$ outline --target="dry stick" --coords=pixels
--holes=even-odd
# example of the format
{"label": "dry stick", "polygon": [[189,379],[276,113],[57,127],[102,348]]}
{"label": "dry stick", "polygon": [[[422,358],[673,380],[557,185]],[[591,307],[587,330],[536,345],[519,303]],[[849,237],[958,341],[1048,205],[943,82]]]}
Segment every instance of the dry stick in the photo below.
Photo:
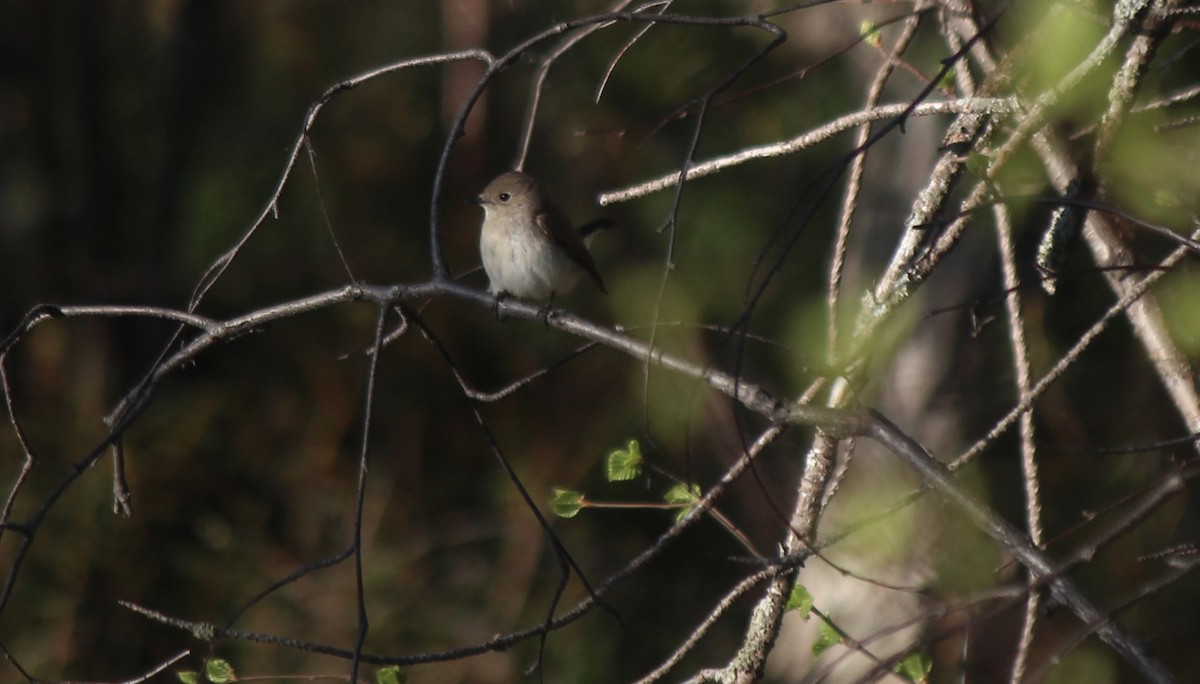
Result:
{"label": "dry stick", "polygon": [[[684,656],[692,650],[707,631],[728,608],[732,602],[761,581],[789,568],[789,566],[778,565],[743,579],[727,595],[700,625],[696,627],[682,645],[658,667],[638,681],[647,683],[659,679],[672,669]],[[713,505],[716,497],[724,490],[727,485],[737,479],[743,468],[747,466],[784,432],[780,426],[774,424],[761,434],[722,478],[702,499],[702,503],[696,505],[696,509],[716,509]],[[656,542],[653,548],[663,548],[662,543]],[[699,519],[689,513],[688,519]]]}
{"label": "dry stick", "polygon": [[[1014,378],[1019,399],[1024,400],[1030,394],[1031,376],[1029,354],[1019,297],[1020,285],[1017,269],[1010,217],[1006,205],[996,204],[994,210],[998,247],[1001,259],[1004,290],[1014,293],[1005,299],[1005,309],[1007,313],[1009,340],[1013,355]],[[1023,486],[1025,490],[1026,524],[1032,543],[1040,549],[1043,545],[1042,509],[1040,497],[1040,483],[1036,458],[1033,416],[1031,409],[1021,415],[1019,427]],[[1021,634],[1010,677],[1012,684],[1022,681],[1034,635],[1039,610],[1040,594],[1032,590],[1027,594]]]}
{"label": "dry stick", "polygon": [[1148,3],[1148,9],[1142,17],[1141,24],[1126,52],[1122,65],[1114,77],[1106,99],[1108,107],[1101,121],[1092,153],[1093,172],[1097,171],[1107,158],[1109,149],[1129,110],[1135,95],[1141,84],[1146,71],[1155,54],[1175,22],[1168,14],[1167,6],[1177,4],[1174,0],[1154,0]]}
{"label": "dry stick", "polygon": [[1164,108],[1176,104],[1200,97],[1200,86],[1193,86],[1163,97],[1131,108],[1134,113],[1141,113]]}
{"label": "dry stick", "polygon": [[349,282],[357,282],[359,278],[355,276],[339,240],[329,215],[328,207],[323,192],[317,165],[316,153],[310,137],[304,136],[304,144],[314,182],[317,203],[320,210],[324,225],[334,250],[338,257],[344,270]]}
{"label": "dry stick", "polygon": [[[616,52],[600,80],[595,94],[594,101],[599,103],[610,79],[622,57],[655,25],[651,23],[647,23],[635,32]],[[636,11],[645,12],[653,8],[658,8],[659,13],[665,13],[673,2],[673,0],[653,0],[642,5]],[[628,4],[623,0],[617,3],[616,8],[620,8]]]}
{"label": "dry stick", "polygon": [[[141,684],[150,680],[187,656],[192,655],[189,648],[178,652],[159,663],[143,673],[134,677],[117,682],[113,684]],[[5,655],[30,683],[42,681],[29,675],[11,656],[6,648],[0,647]],[[70,682],[63,682],[63,684],[73,684]],[[250,679],[244,679],[240,681],[250,681]],[[177,677],[181,674],[177,672]]]}
{"label": "dry stick", "polygon": [[20,663],[11,653],[3,641],[0,641],[0,651],[3,655],[24,678],[28,682],[35,682],[37,681]]}
{"label": "dry stick", "polygon": [[497,402],[508,397],[542,377],[580,357],[598,346],[596,342],[590,342],[580,346],[551,362],[495,391],[486,391],[475,388],[460,372],[456,367],[451,369],[465,395],[471,399],[483,403]]}
{"label": "dry stick", "polygon": [[724,616],[737,600],[761,582],[783,571],[783,568],[774,567],[759,572],[744,578],[719,601],[717,605],[692,631],[684,642],[659,666],[639,679],[635,680],[635,684],[651,684],[660,680],[690,652],[720,618]]}
{"label": "dry stick", "polygon": [[356,487],[352,541],[357,605],[357,624],[350,678],[350,682],[357,682],[361,655],[369,627],[365,596],[363,569],[362,525],[369,466],[370,428],[375,402],[375,389],[378,376],[378,364],[386,329],[387,315],[390,307],[379,306],[374,336],[373,353],[369,356],[366,387],[362,415],[362,432],[360,443],[358,482]]}
{"label": "dry stick", "polygon": [[[854,157],[848,170],[843,200],[835,233],[835,241],[827,286],[827,362],[832,360],[837,343],[838,318],[837,313],[849,233],[857,207],[867,155],[867,151],[864,147],[870,137],[871,127],[869,122],[859,126],[855,135],[854,148],[864,148],[863,153]],[[905,19],[899,36],[891,48],[889,56],[878,69],[868,88],[864,110],[869,111],[878,108],[883,89],[894,72],[896,60],[911,44],[921,19],[915,14]],[[921,9],[919,4],[914,11]]]}
{"label": "dry stick", "polygon": [[3,506],[0,510],[0,540],[7,528],[16,498],[23,487],[38,459],[27,437],[16,412],[15,404],[13,400],[13,392],[8,374],[7,353],[0,353],[0,383],[2,387],[9,420],[24,456],[21,468],[15,479]]}
{"label": "dry stick", "polygon": [[[865,146],[871,137],[871,125],[867,123],[859,126],[853,146],[864,150],[862,154],[854,157],[848,171],[838,225],[835,231],[835,240],[827,285],[826,305],[827,324],[826,363],[833,363],[837,355],[839,318],[838,308],[850,230],[857,207],[868,152]],[[891,49],[889,58],[880,66],[868,88],[864,110],[877,109],[884,88],[894,71],[897,59],[911,44],[920,22],[919,14],[905,18],[901,31]],[[845,457],[835,465],[835,469],[825,487],[820,505],[823,510],[836,494],[853,461],[853,449],[851,445],[844,451]],[[832,453],[836,454],[836,445],[832,445]],[[913,11],[920,11],[920,5]]]}
{"label": "dry stick", "polygon": [[[785,141],[747,148],[731,154],[692,164],[688,169],[687,178],[696,179],[757,159],[765,159],[797,153],[837,135],[869,123],[904,116],[926,116],[946,114],[1008,114],[1016,109],[1016,99],[1008,97],[972,97],[939,102],[899,103],[879,106],[845,115]],[[597,201],[602,206],[629,201],[677,186],[681,175],[678,171],[627,187],[599,194]]]}
{"label": "dry stick", "polygon": [[1126,513],[1125,517],[1106,531],[1103,537],[1078,548],[1063,564],[1064,570],[1086,562],[1090,562],[1100,550],[1134,528],[1162,506],[1168,500],[1186,491],[1188,482],[1200,475],[1200,462],[1193,460],[1189,465],[1179,470],[1173,470],[1163,476],[1157,484],[1129,497],[1126,501],[1136,498],[1141,499]]}
{"label": "dry stick", "polygon": [[[855,654],[862,655],[874,663],[874,672],[884,672],[887,661],[877,656],[868,649],[868,644],[871,637],[861,640],[854,637],[835,622],[829,614],[822,611],[813,605],[809,610],[823,622],[825,627],[829,628],[836,637],[840,645],[847,648],[826,670],[831,671],[837,663]],[[686,680],[688,684],[699,684],[712,681],[724,681],[728,675],[722,670],[704,670],[695,677]],[[809,671],[804,681],[814,681],[819,682],[824,680],[824,675],[814,678]],[[875,675],[870,677],[864,677],[863,681],[875,681],[879,675]],[[893,673],[896,678],[906,683],[912,681]]]}
{"label": "dry stick", "polygon": [[342,551],[333,555],[302,566],[293,571],[283,578],[272,583],[244,603],[238,608],[227,622],[222,631],[230,630],[245,612],[256,605],[268,596],[294,582],[316,571],[337,565],[352,555],[355,551],[355,547],[351,545]]}

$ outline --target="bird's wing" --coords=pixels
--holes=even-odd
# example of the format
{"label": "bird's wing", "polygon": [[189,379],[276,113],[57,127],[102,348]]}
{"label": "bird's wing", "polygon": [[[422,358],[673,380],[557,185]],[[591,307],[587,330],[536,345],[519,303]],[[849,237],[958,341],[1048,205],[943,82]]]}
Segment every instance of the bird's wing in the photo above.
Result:
{"label": "bird's wing", "polygon": [[603,293],[607,294],[607,289],[590,253],[579,236],[572,228],[568,219],[556,207],[550,206],[544,211],[538,213],[535,218],[537,225],[542,232],[566,252],[569,257],[589,274]]}

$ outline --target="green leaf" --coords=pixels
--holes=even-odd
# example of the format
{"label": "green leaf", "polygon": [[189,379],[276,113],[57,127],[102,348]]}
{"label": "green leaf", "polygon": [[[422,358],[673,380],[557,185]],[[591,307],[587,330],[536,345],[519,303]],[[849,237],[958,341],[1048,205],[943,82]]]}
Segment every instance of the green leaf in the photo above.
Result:
{"label": "green leaf", "polygon": [[868,20],[863,20],[860,24],[859,29],[859,33],[866,43],[877,48],[881,45],[881,38],[878,27],[872,22]]}
{"label": "green leaf", "polygon": [[182,684],[200,684],[201,682],[200,673],[197,671],[176,671],[176,676]]}
{"label": "green leaf", "polygon": [[205,681],[215,684],[228,684],[237,680],[233,666],[227,661],[223,659],[210,659],[205,664]]}
{"label": "green leaf", "polygon": [[955,69],[952,67],[945,72],[938,82],[938,87],[943,90],[947,90],[952,91],[955,87],[956,84],[955,79]]}
{"label": "green leaf", "polygon": [[578,514],[584,505],[584,497],[582,493],[565,489],[555,488],[551,491],[555,494],[550,502],[551,509],[555,515],[564,518],[571,518]]}
{"label": "green leaf", "polygon": [[802,584],[797,583],[793,587],[788,600],[785,610],[789,610],[798,609],[802,618],[808,621],[813,605],[813,597]]}
{"label": "green leaf", "polygon": [[403,684],[407,681],[407,677],[401,670],[399,666],[394,665],[379,669],[375,673],[375,680],[376,684]]}
{"label": "green leaf", "polygon": [[608,481],[612,482],[633,480],[641,474],[643,465],[643,459],[640,449],[640,443],[635,439],[629,439],[626,444],[625,448],[611,451],[608,455],[606,461],[606,474]]}
{"label": "green leaf", "polygon": [[812,650],[814,656],[818,656],[825,651],[834,646],[841,643],[842,639],[840,634],[827,622],[823,621],[820,626],[817,640],[813,643]]}
{"label": "green leaf", "polygon": [[674,519],[678,521],[688,514],[692,509],[701,496],[701,491],[698,485],[693,484],[689,485],[681,484],[677,484],[665,493],[663,498],[666,503],[680,507]]}
{"label": "green leaf", "polygon": [[698,484],[686,485],[681,483],[674,486],[664,494],[664,501],[669,504],[678,505],[694,504],[700,498],[701,494]]}
{"label": "green leaf", "polygon": [[907,679],[917,684],[925,684],[928,680],[928,676],[932,669],[932,662],[928,655],[923,652],[914,652],[905,657],[895,668],[896,672]]}

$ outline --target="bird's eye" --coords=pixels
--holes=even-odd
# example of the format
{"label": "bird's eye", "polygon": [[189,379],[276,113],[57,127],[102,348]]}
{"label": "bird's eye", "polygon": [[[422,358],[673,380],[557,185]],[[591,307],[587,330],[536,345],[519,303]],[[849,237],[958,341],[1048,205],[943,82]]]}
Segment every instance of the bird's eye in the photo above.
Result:
{"label": "bird's eye", "polygon": [[500,201],[503,202],[508,202],[511,197],[512,196],[508,193],[501,193],[499,196]]}

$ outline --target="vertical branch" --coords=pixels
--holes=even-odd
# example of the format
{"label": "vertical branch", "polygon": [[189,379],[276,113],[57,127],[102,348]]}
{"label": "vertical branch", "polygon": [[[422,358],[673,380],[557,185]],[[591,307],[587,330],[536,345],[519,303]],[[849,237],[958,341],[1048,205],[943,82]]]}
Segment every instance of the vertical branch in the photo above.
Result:
{"label": "vertical branch", "polygon": [[0,540],[9,528],[10,518],[15,501],[37,461],[32,446],[29,442],[16,412],[14,396],[8,373],[8,351],[0,351],[0,389],[2,389],[10,424],[24,455],[20,470],[14,479],[0,513]]}
{"label": "vertical branch", "polygon": [[[1033,408],[1030,399],[1031,374],[1028,348],[1020,303],[1020,282],[1018,277],[1010,217],[1006,205],[998,204],[994,208],[998,247],[1001,260],[1004,291],[1010,294],[1004,299],[1008,322],[1009,342],[1013,355],[1013,365],[1018,396],[1021,403],[1029,405],[1028,409],[1020,414],[1019,427],[1022,472],[1025,495],[1026,526],[1032,543],[1039,548],[1043,543],[1042,510],[1040,495],[1040,481],[1034,443]],[[1040,594],[1032,586],[1032,575],[1026,600],[1022,631],[1009,681],[1018,684],[1023,680],[1039,611]]]}
{"label": "vertical branch", "polygon": [[369,461],[370,436],[379,360],[386,331],[386,321],[389,307],[379,305],[378,310],[372,351],[369,355],[363,411],[362,435],[360,445],[358,476],[355,502],[352,544],[355,574],[357,607],[357,626],[350,677],[350,682],[357,682],[361,655],[369,627],[363,575],[363,559],[362,530]]}
{"label": "vertical branch", "polygon": [[[871,123],[866,123],[859,127],[855,134],[854,148],[863,150],[862,154],[856,156],[851,160],[837,227],[832,261],[827,282],[827,309],[828,323],[826,360],[831,361],[836,355],[838,327],[838,307],[848,239],[858,201],[868,150],[866,146],[871,136]],[[913,14],[904,20],[900,34],[877,71],[869,86],[863,108],[870,109],[878,106],[884,87],[894,72],[898,57],[906,51],[915,36],[921,17],[922,3],[918,3]]]}

